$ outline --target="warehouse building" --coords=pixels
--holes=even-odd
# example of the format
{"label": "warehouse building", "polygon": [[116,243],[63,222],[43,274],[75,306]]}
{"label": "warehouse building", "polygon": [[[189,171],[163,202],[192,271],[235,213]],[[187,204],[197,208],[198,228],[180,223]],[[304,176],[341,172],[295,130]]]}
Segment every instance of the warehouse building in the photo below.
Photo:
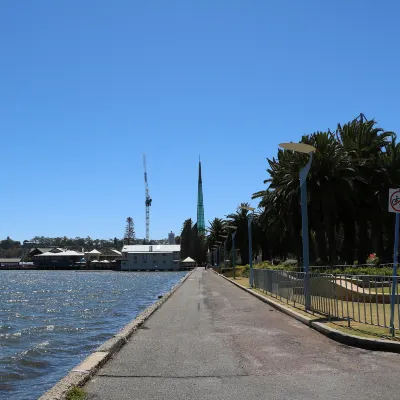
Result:
{"label": "warehouse building", "polygon": [[121,271],[172,271],[180,269],[180,245],[125,245],[122,250]]}
{"label": "warehouse building", "polygon": [[70,269],[76,268],[83,259],[85,253],[81,253],[71,250],[68,250],[55,253],[51,252],[47,252],[37,255],[33,257],[34,266],[37,268],[42,268],[46,269],[50,268],[57,269]]}

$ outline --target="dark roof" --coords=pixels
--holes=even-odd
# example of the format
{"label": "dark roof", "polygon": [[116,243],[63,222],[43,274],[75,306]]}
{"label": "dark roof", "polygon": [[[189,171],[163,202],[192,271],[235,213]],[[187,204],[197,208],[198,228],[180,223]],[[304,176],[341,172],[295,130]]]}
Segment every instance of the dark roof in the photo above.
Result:
{"label": "dark roof", "polygon": [[40,248],[37,247],[33,248],[28,252],[31,253],[36,250],[42,252],[40,253],[44,253],[49,251],[53,249],[55,247],[47,248]]}
{"label": "dark roof", "polygon": [[0,258],[0,263],[19,263],[21,260],[21,258]]}

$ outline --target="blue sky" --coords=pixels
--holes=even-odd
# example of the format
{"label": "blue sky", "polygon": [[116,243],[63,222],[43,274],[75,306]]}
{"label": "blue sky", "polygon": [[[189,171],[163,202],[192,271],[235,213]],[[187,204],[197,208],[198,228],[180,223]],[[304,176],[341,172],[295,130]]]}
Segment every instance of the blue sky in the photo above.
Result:
{"label": "blue sky", "polygon": [[179,232],[185,218],[196,216],[198,154],[202,158],[205,211],[206,221],[233,211],[240,202],[249,201],[253,193],[263,188],[267,165],[266,158],[275,155],[279,141],[298,141],[302,134],[335,127],[337,122],[346,122],[362,112],[369,118],[375,117],[383,128],[400,132],[399,73],[400,6],[397,1],[321,0],[151,0],[147,1],[61,0],[2,0],[0,4],[0,87],[1,183],[0,238],[8,235],[17,240],[29,239],[35,235],[109,238],[122,236],[127,215],[135,219],[137,237],[145,234],[144,193],[142,153],[147,153],[149,182],[153,203],[151,214],[151,238],[165,238],[170,230]]}

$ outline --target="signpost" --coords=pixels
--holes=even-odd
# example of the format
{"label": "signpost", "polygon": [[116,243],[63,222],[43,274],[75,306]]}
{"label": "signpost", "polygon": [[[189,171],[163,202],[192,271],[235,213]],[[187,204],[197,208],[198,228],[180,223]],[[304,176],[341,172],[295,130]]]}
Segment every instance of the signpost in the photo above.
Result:
{"label": "signpost", "polygon": [[400,209],[400,189],[389,189],[389,202],[388,206],[389,212],[396,213],[395,226],[394,252],[393,265],[393,279],[392,283],[391,304],[390,328],[391,330],[392,336],[395,336],[394,319],[394,309],[396,300],[397,284],[397,257],[399,238],[399,231]]}

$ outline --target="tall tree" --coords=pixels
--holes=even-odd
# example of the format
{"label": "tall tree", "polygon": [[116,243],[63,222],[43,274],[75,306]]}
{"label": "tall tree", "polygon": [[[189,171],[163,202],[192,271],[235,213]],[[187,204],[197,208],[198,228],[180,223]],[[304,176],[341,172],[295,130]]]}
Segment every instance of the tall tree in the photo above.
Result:
{"label": "tall tree", "polygon": [[134,222],[132,217],[127,217],[126,221],[126,225],[124,237],[124,243],[129,245],[130,244],[135,240],[135,235]]}
{"label": "tall tree", "polygon": [[193,225],[192,220],[193,219],[189,218],[184,221],[180,237],[181,237],[181,258],[184,259],[188,257],[193,257],[194,255],[194,247],[192,231]]}
{"label": "tall tree", "polygon": [[[248,203],[241,203],[239,207],[237,208],[236,213],[234,213],[227,215],[229,225],[237,226],[236,235],[236,249],[238,247],[241,258],[242,265],[245,265],[249,263],[249,250],[248,227],[248,215],[249,211],[241,208],[241,206],[248,207],[251,205]],[[253,228],[252,231],[253,234]]]}

